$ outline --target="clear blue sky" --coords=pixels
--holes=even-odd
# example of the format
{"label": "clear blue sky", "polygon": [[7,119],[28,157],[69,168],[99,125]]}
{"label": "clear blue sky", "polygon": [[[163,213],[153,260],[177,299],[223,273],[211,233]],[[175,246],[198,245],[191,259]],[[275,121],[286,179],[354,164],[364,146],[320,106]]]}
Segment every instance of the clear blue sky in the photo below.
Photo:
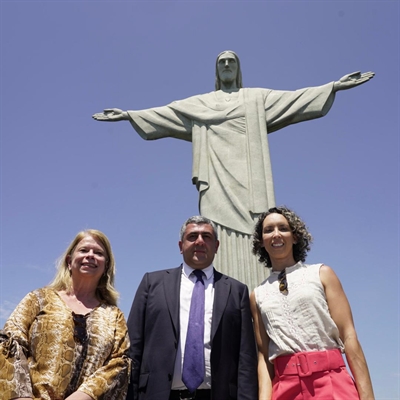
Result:
{"label": "clear blue sky", "polygon": [[325,118],[288,127],[269,136],[277,203],[291,207],[303,217],[315,239],[307,262],[323,262],[334,268],[341,280],[352,306],[356,327],[369,364],[377,399],[399,399],[399,17],[399,1],[179,1],[140,2],[100,1],[3,1],[1,5],[1,229],[0,326],[25,293],[49,283],[54,275],[54,263],[80,229],[95,228],[104,231],[111,240],[117,261],[117,287],[121,294],[120,308],[127,314],[140,279],[146,271],[178,266],[181,261],[177,243],[180,225],[188,217],[197,213],[197,192],[191,184],[191,143],[170,139],[148,142],[141,139],[126,121],[110,124],[93,121],[91,115],[106,108],[143,109],[213,90],[215,57],[222,50],[233,49],[241,56],[244,86],[291,90],[327,83],[356,70],[377,72],[375,78],[361,87],[338,93],[334,106]]}

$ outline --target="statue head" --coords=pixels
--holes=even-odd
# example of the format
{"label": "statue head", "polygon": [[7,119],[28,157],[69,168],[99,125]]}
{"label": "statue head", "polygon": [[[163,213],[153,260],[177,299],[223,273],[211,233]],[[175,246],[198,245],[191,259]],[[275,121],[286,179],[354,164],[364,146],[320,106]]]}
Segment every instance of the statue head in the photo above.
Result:
{"label": "statue head", "polygon": [[216,63],[216,73],[215,86],[215,90],[220,90],[222,86],[221,81],[222,83],[224,78],[221,79],[219,69],[219,63],[224,59],[226,60],[230,58],[230,59],[234,59],[236,62],[236,73],[235,82],[236,86],[238,89],[243,87],[242,82],[242,77],[239,58],[236,53],[230,50],[227,50],[222,52],[217,56]]}

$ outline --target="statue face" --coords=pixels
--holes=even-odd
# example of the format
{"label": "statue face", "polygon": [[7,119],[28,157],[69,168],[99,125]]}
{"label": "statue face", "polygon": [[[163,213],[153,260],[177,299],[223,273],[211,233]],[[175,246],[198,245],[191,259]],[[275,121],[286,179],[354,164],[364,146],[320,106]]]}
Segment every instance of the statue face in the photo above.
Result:
{"label": "statue face", "polygon": [[226,52],[221,55],[218,59],[217,67],[218,71],[219,79],[224,83],[230,83],[235,81],[237,76],[238,70],[238,66],[235,55],[230,52]]}

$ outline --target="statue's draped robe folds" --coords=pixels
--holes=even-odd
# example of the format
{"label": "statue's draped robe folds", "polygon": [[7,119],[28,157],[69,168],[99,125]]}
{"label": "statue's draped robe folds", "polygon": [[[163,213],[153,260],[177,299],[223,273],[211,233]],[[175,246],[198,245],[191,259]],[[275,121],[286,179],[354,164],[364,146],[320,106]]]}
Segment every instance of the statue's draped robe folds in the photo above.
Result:
{"label": "statue's draped robe folds", "polygon": [[333,82],[322,86],[293,91],[280,91],[256,88],[248,88],[240,89],[236,97],[222,91],[217,91],[174,102],[166,106],[137,111],[128,111],[131,124],[143,139],[151,140],[169,137],[192,141],[193,155],[192,180],[199,192],[199,213],[217,223],[221,245],[215,264],[221,271],[242,281],[249,285],[251,289],[265,279],[267,275],[266,269],[260,266],[251,251],[251,237],[257,216],[275,205],[272,173],[267,134],[292,124],[324,116],[329,110],[334,100]]}

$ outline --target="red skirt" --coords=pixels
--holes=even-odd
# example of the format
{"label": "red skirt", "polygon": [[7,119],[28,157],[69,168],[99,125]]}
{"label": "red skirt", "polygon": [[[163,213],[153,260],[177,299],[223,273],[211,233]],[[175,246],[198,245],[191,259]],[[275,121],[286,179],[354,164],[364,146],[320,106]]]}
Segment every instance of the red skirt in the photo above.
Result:
{"label": "red skirt", "polygon": [[333,350],[314,352],[301,352],[286,356],[277,357],[274,361],[275,376],[272,385],[272,400],[307,400],[311,399],[336,400],[359,400],[359,396],[354,381],[349,374],[347,370],[340,350],[337,349]]}

